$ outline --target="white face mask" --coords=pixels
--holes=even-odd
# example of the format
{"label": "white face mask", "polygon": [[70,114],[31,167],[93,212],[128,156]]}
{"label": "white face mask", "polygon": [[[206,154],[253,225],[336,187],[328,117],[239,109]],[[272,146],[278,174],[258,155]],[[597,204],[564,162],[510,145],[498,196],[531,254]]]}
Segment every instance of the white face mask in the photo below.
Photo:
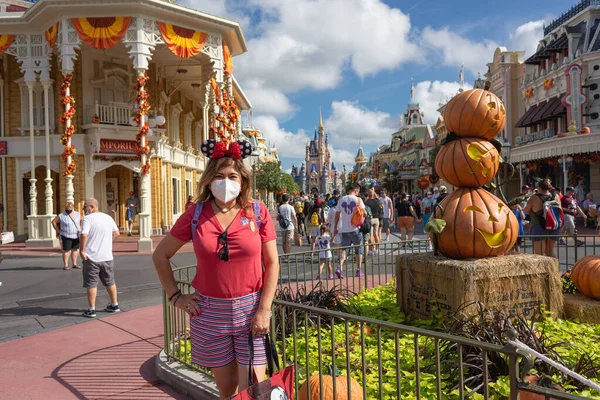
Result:
{"label": "white face mask", "polygon": [[237,198],[240,193],[241,189],[241,184],[235,181],[227,179],[221,179],[219,180],[214,180],[211,184],[211,191],[214,197],[223,203],[227,203]]}

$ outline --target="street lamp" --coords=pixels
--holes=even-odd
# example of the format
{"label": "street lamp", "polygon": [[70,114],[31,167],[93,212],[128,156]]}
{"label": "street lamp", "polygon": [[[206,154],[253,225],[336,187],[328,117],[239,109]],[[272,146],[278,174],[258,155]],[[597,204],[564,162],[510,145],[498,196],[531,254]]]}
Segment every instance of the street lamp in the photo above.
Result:
{"label": "street lamp", "polygon": [[251,154],[251,155],[254,159],[255,156],[255,160],[252,165],[253,177],[253,196],[256,200],[257,198],[256,175],[258,167],[258,165],[260,161],[260,155],[258,147],[258,141],[256,137],[257,136],[250,136],[249,140],[253,150]]}
{"label": "street lamp", "polygon": [[[512,147],[511,143],[505,137],[502,143],[501,155],[503,160],[504,184],[504,192],[508,194],[508,183],[514,174],[514,168],[510,162]],[[511,170],[510,177],[509,176],[508,168],[512,169]]]}

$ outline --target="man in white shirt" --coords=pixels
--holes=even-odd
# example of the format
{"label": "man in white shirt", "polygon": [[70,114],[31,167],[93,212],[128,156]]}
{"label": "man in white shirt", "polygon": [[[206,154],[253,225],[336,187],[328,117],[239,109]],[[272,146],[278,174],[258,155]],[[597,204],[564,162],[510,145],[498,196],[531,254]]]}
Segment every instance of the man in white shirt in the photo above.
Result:
{"label": "man in white shirt", "polygon": [[286,255],[291,252],[291,248],[294,237],[294,231],[295,229],[293,221],[297,220],[296,219],[296,215],[294,207],[289,204],[290,198],[289,194],[286,193],[282,195],[282,204],[279,206],[278,213],[280,227],[282,230],[282,243],[283,251]]}
{"label": "man in white shirt", "polygon": [[[363,238],[358,226],[353,225],[351,221],[355,210],[358,206],[364,211],[366,217],[365,205],[358,196],[360,188],[356,183],[348,187],[346,191],[346,195],[339,199],[336,208],[336,213],[334,225],[334,230],[333,235],[335,239],[341,230],[342,242],[342,247],[355,246],[356,264],[356,269],[355,276],[359,277],[364,275],[360,268],[362,260],[363,248]],[[346,257],[346,251],[342,250],[340,256],[340,264],[336,271],[337,278],[343,278],[343,268]],[[338,229],[338,223],[340,223],[341,228]]]}
{"label": "man in white shirt", "polygon": [[394,211],[392,199],[387,196],[387,190],[382,188],[379,199],[383,207],[383,216],[381,229],[386,232],[386,236],[382,241],[389,241],[390,231],[390,221],[393,217]]}
{"label": "man in white shirt", "polygon": [[83,261],[83,287],[87,289],[89,308],[81,315],[91,318],[96,317],[95,305],[97,293],[98,279],[106,287],[111,303],[105,307],[106,312],[116,312],[120,311],[117,299],[117,290],[114,278],[114,266],[112,250],[112,243],[119,235],[119,231],[114,221],[109,215],[99,212],[97,199],[92,198],[85,200],[84,207],[85,216],[83,220],[80,241],[80,254]]}

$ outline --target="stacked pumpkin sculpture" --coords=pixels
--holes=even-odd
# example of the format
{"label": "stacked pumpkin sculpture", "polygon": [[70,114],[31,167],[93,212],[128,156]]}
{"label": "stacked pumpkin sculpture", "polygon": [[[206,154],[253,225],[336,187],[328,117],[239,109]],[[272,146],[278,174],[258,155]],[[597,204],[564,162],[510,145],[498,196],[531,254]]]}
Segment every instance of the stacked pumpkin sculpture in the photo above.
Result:
{"label": "stacked pumpkin sculpture", "polygon": [[483,187],[492,183],[500,164],[499,143],[491,143],[505,126],[505,109],[500,99],[491,92],[481,89],[472,89],[459,94],[449,101],[444,112],[444,121],[449,134],[447,141],[441,148],[435,160],[435,167],[438,174],[443,180],[457,187],[455,191],[447,196],[436,209],[433,224],[437,224],[437,229],[428,229],[434,233],[437,250],[444,256],[455,259],[480,258],[503,255],[514,247],[518,234],[518,223],[511,209],[501,200]]}

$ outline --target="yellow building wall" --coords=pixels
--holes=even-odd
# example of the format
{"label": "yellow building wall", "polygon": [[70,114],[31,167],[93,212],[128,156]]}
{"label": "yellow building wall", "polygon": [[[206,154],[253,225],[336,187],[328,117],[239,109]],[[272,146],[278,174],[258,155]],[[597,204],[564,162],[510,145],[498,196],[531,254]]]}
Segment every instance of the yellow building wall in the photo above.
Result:
{"label": "yellow building wall", "polygon": [[163,201],[162,178],[163,175],[162,170],[163,167],[162,160],[155,158],[151,159],[151,209],[152,227],[155,229],[160,228],[164,225],[163,216]]}
{"label": "yellow building wall", "polygon": [[7,158],[6,162],[7,178],[7,198],[4,204],[5,208],[4,217],[7,218],[8,224],[8,231],[17,232],[17,218],[22,217],[17,215],[17,185],[13,184],[16,182],[16,162],[15,158]]}
{"label": "yellow building wall", "polygon": [[21,125],[21,102],[20,87],[14,81],[24,77],[15,58],[16,57],[5,55],[4,59],[7,64],[7,71],[4,80],[6,82],[5,89],[5,132],[6,136],[20,136],[18,129]]}

